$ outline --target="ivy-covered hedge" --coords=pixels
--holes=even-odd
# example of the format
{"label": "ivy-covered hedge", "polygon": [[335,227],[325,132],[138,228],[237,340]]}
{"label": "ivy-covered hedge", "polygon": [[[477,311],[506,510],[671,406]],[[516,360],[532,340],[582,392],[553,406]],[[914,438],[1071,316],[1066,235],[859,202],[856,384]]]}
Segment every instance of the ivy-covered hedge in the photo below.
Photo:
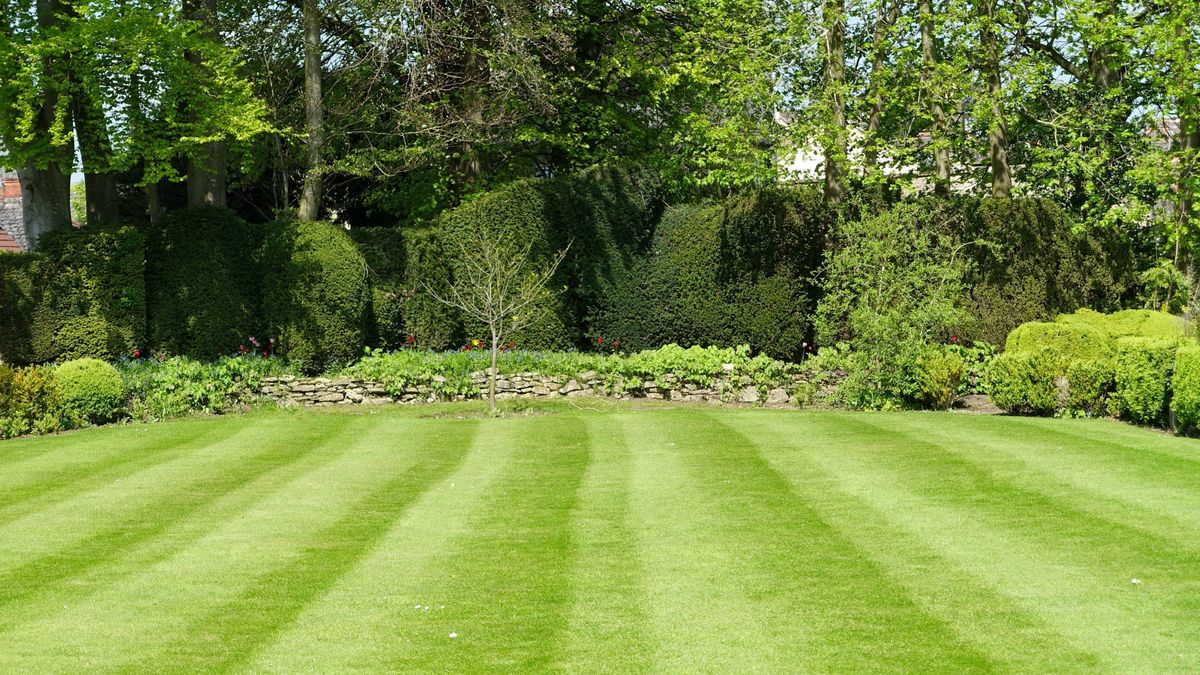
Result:
{"label": "ivy-covered hedge", "polygon": [[368,299],[367,268],[364,258],[344,229],[329,222],[311,222],[280,220],[267,225],[261,260],[263,279],[263,314],[267,333],[274,339],[279,352],[305,372],[316,373],[335,365],[350,363],[362,354],[366,341]]}
{"label": "ivy-covered hedge", "polygon": [[754,350],[776,358],[798,360],[811,338],[811,317],[817,293],[813,276],[822,261],[824,236],[831,218],[816,189],[764,189],[719,202],[675,206],[664,213],[647,256],[628,266],[626,271],[602,297],[593,329],[596,335],[618,339],[636,350],[674,342],[685,345],[748,344]]}
{"label": "ivy-covered hedge", "polygon": [[231,353],[250,336],[262,334],[261,275],[257,257],[262,241],[262,228],[247,223],[230,210],[212,207],[196,207],[173,212],[165,217],[161,225],[147,229],[146,253],[147,306],[150,344],[168,354],[210,359]]}

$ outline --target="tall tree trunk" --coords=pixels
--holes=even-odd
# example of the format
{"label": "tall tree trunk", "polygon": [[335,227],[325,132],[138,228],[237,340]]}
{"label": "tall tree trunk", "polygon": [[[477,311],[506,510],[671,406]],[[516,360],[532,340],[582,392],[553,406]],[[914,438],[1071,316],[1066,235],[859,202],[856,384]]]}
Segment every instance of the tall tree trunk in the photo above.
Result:
{"label": "tall tree trunk", "polygon": [[919,0],[919,18],[922,50],[923,78],[924,87],[930,102],[930,110],[933,124],[931,139],[935,169],[934,180],[934,188],[937,195],[945,197],[950,195],[951,169],[951,160],[948,142],[948,122],[937,82],[937,71],[938,59],[934,31],[934,17],[932,0]]}
{"label": "tall tree trunk", "polygon": [[90,96],[80,88],[73,97],[71,108],[84,171],[86,214],[86,224],[91,226],[118,224],[119,218],[116,177],[111,168],[111,147],[102,112],[96,109]]}
{"label": "tall tree trunk", "polygon": [[877,15],[872,46],[872,62],[868,87],[868,99],[870,103],[870,110],[864,142],[864,177],[879,170],[879,135],[882,123],[884,104],[881,91],[883,72],[886,66],[888,41],[888,36],[898,17],[898,3],[894,1],[881,0]]}
{"label": "tall tree trunk", "polygon": [[835,204],[844,201],[847,191],[845,180],[848,172],[846,103],[845,98],[845,0],[825,0],[823,7],[823,18],[825,35],[824,48],[824,66],[826,98],[829,109],[829,128],[824,151],[824,197],[826,201]]}
{"label": "tall tree trunk", "polygon": [[1007,155],[1008,139],[1003,100],[999,43],[996,26],[995,5],[996,0],[983,0],[983,14],[981,28],[981,41],[984,47],[986,63],[985,67],[990,99],[989,150],[991,173],[992,197],[1010,198],[1012,187],[1012,177]]}
{"label": "tall tree trunk", "polygon": [[[227,198],[226,169],[228,149],[226,141],[212,141],[204,144],[187,158],[187,193],[189,206],[211,205],[216,206],[225,206]],[[189,18],[201,22],[213,38],[217,37],[218,0],[184,0],[185,13]],[[201,55],[189,51],[186,56],[189,62],[199,67],[203,66]]]}
{"label": "tall tree trunk", "polygon": [[319,215],[323,188],[322,155],[324,139],[323,133],[321,15],[318,0],[303,0],[304,56],[304,88],[307,140],[307,170],[304,178],[299,207],[299,217],[303,220],[314,221]]}
{"label": "tall tree trunk", "polygon": [[[69,227],[71,223],[70,204],[70,173],[73,165],[74,149],[72,142],[63,147],[52,149],[53,156],[45,160],[34,162],[18,171],[22,195],[23,216],[28,244],[35,250],[42,235],[53,230]],[[45,56],[42,64],[43,92],[34,123],[36,135],[40,141],[50,136],[54,127],[59,98],[56,84],[66,77],[65,65],[53,56]],[[48,31],[57,25],[64,10],[60,0],[37,0],[36,9],[39,28]]]}

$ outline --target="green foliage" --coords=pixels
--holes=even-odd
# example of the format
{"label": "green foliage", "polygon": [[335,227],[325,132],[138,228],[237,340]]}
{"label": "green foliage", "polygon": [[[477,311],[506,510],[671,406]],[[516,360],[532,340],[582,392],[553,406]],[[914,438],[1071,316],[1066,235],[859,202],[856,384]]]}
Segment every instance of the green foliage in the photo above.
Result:
{"label": "green foliage", "polygon": [[305,372],[315,373],[336,365],[349,363],[362,353],[366,337],[368,298],[366,262],[344,229],[330,223],[281,220],[268,225],[262,256],[264,281],[263,296],[265,323],[281,354]]}
{"label": "green foliage", "polygon": [[992,360],[987,372],[986,384],[990,397],[995,404],[1006,411],[1022,414],[1048,415],[1054,412],[1058,406],[1058,392],[1056,380],[1056,365],[1042,352],[1017,352],[1002,353]]}
{"label": "green foliage", "polygon": [[213,207],[196,207],[169,213],[160,226],[148,230],[146,245],[147,306],[150,344],[155,350],[198,358],[214,358],[232,353],[247,336],[261,334],[261,272],[255,256],[261,245],[261,228],[248,224],[231,211]]}
{"label": "green foliage", "polygon": [[1177,342],[1161,338],[1127,337],[1118,340],[1115,367],[1115,389],[1114,399],[1118,413],[1123,418],[1138,424],[1162,424],[1167,408],[1170,382]]}
{"label": "green foliage", "polygon": [[1141,289],[1140,299],[1146,308],[1165,313],[1176,314],[1181,312],[1189,305],[1191,288],[1186,276],[1170,260],[1161,260],[1140,275]]}
{"label": "green foliage", "polygon": [[49,262],[42,253],[2,253],[0,257],[0,312],[0,361],[11,363],[29,363],[37,360],[33,349],[35,341],[34,336],[37,309],[44,296],[47,281]]}
{"label": "green foliage", "polygon": [[919,362],[919,378],[916,398],[930,408],[937,410],[947,410],[953,403],[966,371],[966,364],[958,354],[948,349],[931,348]]}
{"label": "green foliage", "polygon": [[164,360],[140,360],[124,362],[120,366],[120,374],[129,393],[131,416],[141,420],[159,420],[196,413],[213,413],[258,400],[261,381],[264,377],[282,375],[291,372],[280,358],[263,358],[256,356],[225,356],[214,362],[203,362],[184,357],[176,357]]}
{"label": "green foliage", "polygon": [[1069,390],[1068,397],[1068,410],[1079,411],[1088,416],[1099,417],[1109,413],[1109,398],[1115,387],[1113,360],[1109,359],[1084,359],[1071,362],[1066,372]]}
{"label": "green foliage", "polygon": [[890,210],[845,224],[837,236],[837,245],[826,266],[825,291],[817,310],[817,334],[821,346],[844,342],[852,353],[849,376],[839,389],[839,397],[851,406],[873,408],[903,406],[920,399],[922,387],[922,362],[930,344],[946,344],[971,320],[963,306],[965,294],[964,281],[971,267],[953,238],[925,226],[927,210],[919,204],[901,204]]}
{"label": "green foliage", "polygon": [[1176,352],[1173,376],[1171,382],[1171,410],[1175,417],[1176,427],[1182,433],[1195,434],[1200,428],[1200,346],[1187,345],[1182,347]]}
{"label": "green foliage", "polygon": [[45,362],[84,357],[111,359],[127,354],[144,342],[146,313],[143,239],[141,233],[130,227],[54,231],[44,236],[39,245],[45,261],[25,269],[36,272],[35,282],[42,285],[23,297],[33,305],[28,331],[29,349],[27,361]]}
{"label": "green foliage", "polygon": [[946,346],[947,350],[957,355],[964,363],[964,377],[960,380],[959,395],[978,394],[986,394],[986,373],[991,361],[997,354],[996,346],[986,342],[978,341],[969,346],[956,343]]}
{"label": "green foliage", "polygon": [[684,345],[749,344],[752,350],[780,359],[799,360],[811,338],[812,301],[819,293],[811,281],[822,260],[824,234],[831,217],[816,191],[807,188],[754,191],[719,202],[672,207],[662,216],[647,257],[628,266],[627,271],[601,299],[593,334],[614,338],[636,350],[675,342]]}
{"label": "green foliage", "polygon": [[61,394],[61,405],[64,416],[75,423],[103,424],[119,417],[123,412],[126,399],[126,390],[120,374],[112,365],[93,358],[84,358],[65,362],[56,368],[55,375]]}
{"label": "green foliage", "polygon": [[1122,337],[1157,337],[1167,339],[1173,339],[1185,336],[1190,328],[1188,322],[1183,318],[1160,311],[1131,309],[1105,314],[1086,309],[1080,309],[1074,313],[1060,315],[1055,319],[1056,323],[1089,327],[1102,331],[1114,339]]}
{"label": "green foliage", "polygon": [[1103,330],[1084,324],[1078,324],[1030,322],[1020,325],[1009,334],[1006,343],[1006,351],[1016,353],[1038,353],[1043,355],[1047,363],[1056,375],[1065,375],[1069,364],[1076,360],[1102,360],[1111,358],[1114,353],[1113,341]]}
{"label": "green foliage", "polygon": [[59,388],[52,368],[44,366],[33,366],[15,369],[0,363],[0,439],[28,434],[50,433],[62,429]]}

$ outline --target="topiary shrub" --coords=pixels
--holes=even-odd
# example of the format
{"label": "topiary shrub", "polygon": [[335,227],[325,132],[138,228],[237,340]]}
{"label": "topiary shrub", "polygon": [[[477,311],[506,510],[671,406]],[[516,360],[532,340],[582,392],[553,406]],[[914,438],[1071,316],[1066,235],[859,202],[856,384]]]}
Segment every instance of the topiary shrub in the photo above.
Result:
{"label": "topiary shrub", "polygon": [[1039,353],[1043,354],[1056,375],[1065,375],[1071,362],[1078,360],[1106,360],[1113,356],[1113,343],[1108,334],[1097,328],[1085,325],[1033,322],[1029,322],[1019,326],[1008,335],[1005,346],[1007,352]]}
{"label": "topiary shrub", "polygon": [[1140,424],[1162,424],[1167,408],[1171,375],[1177,341],[1155,338],[1125,337],[1118,340],[1115,367],[1115,390],[1114,399],[1118,413],[1124,419]]}
{"label": "topiary shrub", "polygon": [[[144,271],[144,249],[142,233],[131,227],[69,229],[47,233],[39,242],[40,252],[45,256],[45,266],[38,278],[42,284],[31,317],[29,361],[38,362],[58,361],[69,357],[60,350],[67,348],[73,350],[71,356],[106,358],[127,354],[144,343],[146,311]],[[76,320],[85,317],[96,317],[104,322],[103,339],[84,340],[80,331],[89,320],[94,327],[102,325],[94,319]],[[65,328],[76,333],[69,340],[58,336]]]}
{"label": "topiary shrub", "polygon": [[56,368],[55,377],[60,387],[62,408],[67,418],[73,421],[100,424],[112,421],[122,415],[126,397],[126,389],[120,374],[113,366],[97,359],[84,358],[66,362]]}
{"label": "topiary shrub", "polygon": [[1057,409],[1058,397],[1055,365],[1041,352],[1006,352],[993,358],[989,365],[985,379],[989,396],[997,406],[1009,412],[1021,414],[1046,415],[1052,414]]}
{"label": "topiary shrub", "polygon": [[59,388],[52,369],[44,366],[33,366],[15,369],[0,364],[0,438],[7,438],[33,433],[48,433],[62,429]]}
{"label": "topiary shrub", "polygon": [[1068,384],[1068,406],[1070,410],[1081,412],[1090,416],[1103,416],[1109,413],[1108,399],[1115,387],[1113,363],[1110,359],[1084,359],[1071,362],[1068,367],[1066,373]]}
{"label": "topiary shrub", "polygon": [[1171,382],[1171,410],[1174,415],[1176,427],[1181,433],[1194,434],[1200,429],[1200,345],[1186,345],[1178,349],[1175,356],[1174,371]]}
{"label": "topiary shrub", "polygon": [[362,355],[366,342],[368,295],[366,262],[344,229],[328,222],[310,222],[282,220],[269,224],[261,255],[264,284],[263,292],[265,323],[276,341],[276,348],[294,365],[305,372],[316,373],[335,365],[348,363]]}
{"label": "topiary shrub", "polygon": [[261,274],[256,255],[262,243],[262,227],[248,224],[230,210],[216,207],[195,207],[172,212],[165,217],[160,225],[149,229],[147,236],[147,306],[150,344],[158,351],[208,359],[232,353],[248,336],[261,334]]}

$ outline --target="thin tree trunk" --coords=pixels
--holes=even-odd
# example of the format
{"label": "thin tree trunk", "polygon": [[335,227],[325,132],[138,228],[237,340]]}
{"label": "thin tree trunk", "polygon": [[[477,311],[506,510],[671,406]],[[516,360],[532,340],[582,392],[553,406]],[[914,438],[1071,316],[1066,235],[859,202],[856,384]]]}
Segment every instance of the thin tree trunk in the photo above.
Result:
{"label": "thin tree trunk", "polygon": [[[225,206],[227,199],[226,169],[228,149],[226,141],[212,141],[203,144],[198,150],[187,158],[187,193],[189,206],[211,205],[216,206]],[[187,16],[202,23],[215,40],[217,33],[218,0],[184,0],[184,8]],[[198,67],[203,67],[201,55],[189,51],[186,55],[187,60]]]}
{"label": "thin tree trunk", "polygon": [[847,173],[847,130],[845,88],[845,0],[824,0],[823,15],[825,35],[824,58],[826,97],[829,105],[830,127],[824,154],[824,197],[826,201],[835,204],[844,201],[847,191],[845,180]]}
{"label": "thin tree trunk", "polygon": [[307,170],[304,178],[299,207],[299,217],[303,220],[314,221],[319,216],[323,187],[322,163],[323,135],[322,75],[321,51],[321,13],[317,0],[303,0],[304,54],[304,78],[307,142]]}
{"label": "thin tree trunk", "polygon": [[935,194],[945,197],[950,195],[951,168],[950,150],[948,146],[948,122],[936,80],[938,60],[934,31],[934,17],[932,0],[919,0],[919,10],[924,84],[926,93],[929,98],[931,115],[933,120],[931,139],[935,169],[934,180]]}
{"label": "thin tree trunk", "polygon": [[96,110],[90,97],[80,90],[73,98],[71,108],[84,171],[86,214],[86,225],[93,226],[117,224],[119,220],[117,181],[110,164],[112,155],[107,131],[100,111]]}
{"label": "thin tree trunk", "polygon": [[1176,243],[1174,261],[1177,268],[1189,266],[1194,262],[1191,255],[1184,259],[1185,251],[1190,253],[1192,248],[1183,246],[1185,233],[1189,231],[1196,203],[1195,186],[1197,179],[1197,165],[1200,160],[1200,120],[1195,109],[1196,98],[1182,99],[1178,102],[1179,112],[1180,157],[1179,196],[1176,207]]}
{"label": "thin tree trunk", "polygon": [[498,360],[499,342],[499,336],[495,330],[492,331],[491,352],[491,365],[488,377],[488,392],[489,410],[490,414],[495,415],[496,411],[496,387]]}
{"label": "thin tree trunk", "polygon": [[1003,101],[1000,55],[995,20],[995,0],[983,0],[984,14],[981,32],[981,41],[984,45],[986,60],[986,74],[990,98],[989,151],[991,171],[992,196],[999,198],[1010,198],[1012,187],[1012,177],[1007,155],[1008,138]]}
{"label": "thin tree trunk", "polygon": [[871,107],[864,142],[864,176],[869,175],[879,170],[879,135],[882,123],[884,107],[881,91],[883,72],[886,65],[888,40],[888,34],[898,18],[898,3],[893,0],[889,6],[889,0],[880,0],[880,6],[877,17],[872,46],[872,62],[870,80],[868,87],[868,97]]}

